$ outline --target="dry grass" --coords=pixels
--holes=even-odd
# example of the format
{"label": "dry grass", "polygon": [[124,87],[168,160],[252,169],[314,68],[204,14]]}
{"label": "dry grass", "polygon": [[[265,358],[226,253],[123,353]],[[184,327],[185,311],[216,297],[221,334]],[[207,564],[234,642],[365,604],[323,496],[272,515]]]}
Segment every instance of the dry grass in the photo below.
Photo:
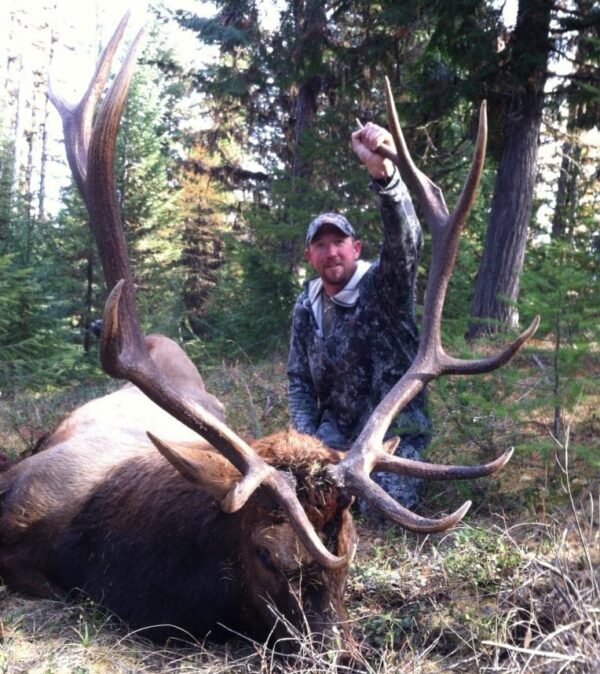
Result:
{"label": "dry grass", "polygon": [[[598,527],[598,494],[592,510],[560,511],[546,521],[511,524],[498,518],[468,523],[443,536],[420,538],[391,529],[373,529],[365,523],[358,524],[362,542],[351,572],[347,594],[349,618],[357,644],[357,658],[352,671],[385,674],[392,672],[439,672],[574,673],[589,674],[600,671],[600,597],[598,589],[600,562],[600,531]],[[322,654],[300,639],[299,655],[282,661],[262,645],[235,639],[225,646],[196,642],[185,648],[159,648],[144,641],[143,634],[131,634],[124,626],[111,623],[97,606],[27,599],[8,592],[2,600],[2,649],[0,653],[0,672],[103,674],[134,672],[245,672],[250,673],[279,672],[318,673],[345,671],[345,667],[335,668],[335,653]]]}
{"label": "dry grass", "polygon": [[[597,419],[593,402],[584,398],[573,416],[571,430],[558,440],[549,436],[543,415],[534,423],[518,424],[521,437],[536,435],[555,449],[546,451],[519,451],[500,479],[462,485],[431,485],[424,501],[424,511],[449,510],[469,496],[477,505],[464,524],[445,535],[419,537],[391,527],[382,528],[359,520],[360,547],[350,573],[347,596],[349,618],[356,643],[354,671],[372,674],[466,672],[594,674],[600,672],[600,477],[598,470],[570,447],[571,438],[583,439],[590,452],[597,447]],[[299,644],[299,656],[283,660],[261,645],[234,638],[226,646],[192,642],[188,647],[158,648],[108,618],[97,606],[35,600],[4,591],[0,600],[1,622],[0,672],[92,674],[187,672],[264,674],[269,672],[326,673],[348,669],[335,665],[336,653],[320,653],[305,641]],[[231,426],[250,436],[267,433],[286,424],[284,364],[277,362],[254,368],[222,366],[205,372],[209,388],[228,403]],[[0,449],[14,453],[24,452],[32,445],[30,430],[53,423],[74,405],[75,392],[67,392],[51,399],[24,397],[5,403],[0,413]],[[444,443],[479,459],[514,436],[515,414],[486,420],[492,448],[480,440],[458,437],[456,419],[446,417],[433,396],[440,438],[432,450],[436,459],[445,459]],[[535,392],[535,371],[519,371],[521,389]],[[88,398],[98,393],[96,387],[83,387]]]}

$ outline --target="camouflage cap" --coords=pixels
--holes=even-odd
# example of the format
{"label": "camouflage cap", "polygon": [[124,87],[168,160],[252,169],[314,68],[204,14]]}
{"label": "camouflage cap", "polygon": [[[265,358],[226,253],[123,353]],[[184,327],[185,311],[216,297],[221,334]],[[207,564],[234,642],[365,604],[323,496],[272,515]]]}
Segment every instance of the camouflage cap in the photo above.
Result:
{"label": "camouflage cap", "polygon": [[329,212],[325,213],[322,213],[310,222],[307,232],[306,241],[306,245],[308,246],[316,235],[320,228],[324,225],[333,225],[347,235],[353,238],[357,238],[355,231],[349,221],[342,215],[337,213],[336,213]]}

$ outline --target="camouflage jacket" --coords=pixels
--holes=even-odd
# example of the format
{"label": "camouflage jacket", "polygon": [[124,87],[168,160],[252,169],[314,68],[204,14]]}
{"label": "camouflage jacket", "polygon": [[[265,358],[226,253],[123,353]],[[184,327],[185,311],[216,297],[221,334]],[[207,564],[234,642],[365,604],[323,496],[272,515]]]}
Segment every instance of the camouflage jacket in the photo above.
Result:
{"label": "camouflage jacket", "polygon": [[[296,302],[293,312],[291,342],[288,361],[289,403],[292,425],[299,431],[318,436],[329,446],[346,449],[358,435],[375,407],[410,366],[418,349],[418,334],[414,316],[415,281],[423,244],[422,231],[406,188],[397,171],[386,186],[372,180],[370,187],[380,196],[380,211],[383,228],[383,241],[380,256],[361,277],[354,302],[350,307],[336,303],[334,325],[328,336],[324,337],[313,309],[311,284],[318,283],[319,279],[308,281]],[[417,436],[429,433],[430,423],[424,409],[425,395],[419,395],[394,421],[387,435]]]}

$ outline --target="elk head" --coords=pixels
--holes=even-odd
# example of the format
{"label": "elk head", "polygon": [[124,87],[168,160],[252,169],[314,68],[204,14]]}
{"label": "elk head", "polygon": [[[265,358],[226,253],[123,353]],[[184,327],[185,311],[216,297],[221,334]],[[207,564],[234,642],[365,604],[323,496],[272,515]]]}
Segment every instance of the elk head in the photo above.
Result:
{"label": "elk head", "polygon": [[[161,408],[209,442],[212,448],[193,450],[148,433],[154,446],[190,484],[200,485],[220,501],[224,517],[244,519],[252,555],[247,564],[255,583],[252,587],[256,603],[264,606],[266,594],[290,616],[302,608],[322,617],[327,612],[324,603],[341,603],[341,594],[352,552],[349,506],[354,496],[362,498],[391,520],[412,531],[426,533],[446,530],[460,520],[471,504],[467,503],[450,515],[436,519],[422,517],[402,507],[369,478],[372,471],[388,471],[428,479],[463,479],[488,475],[504,466],[511,456],[510,450],[491,463],[471,467],[427,464],[393,456],[394,443],[383,443],[384,435],[394,416],[432,380],[442,374],[471,374],[493,370],[508,361],[537,328],[537,320],[499,355],[481,360],[462,361],[446,354],[440,342],[440,325],[445,293],[455,260],[460,232],[474,199],[483,164],[486,139],[485,104],[482,108],[473,164],[456,208],[450,215],[438,187],[414,166],[405,144],[387,83],[386,89],[388,112],[397,152],[387,152],[419,200],[431,232],[433,249],[419,352],[412,366],[382,401],[349,451],[343,455],[321,447],[312,439],[295,435],[295,443],[304,446],[289,452],[247,444],[196,396],[170,380],[166,369],[150,356],[136,311],[133,280],[128,261],[112,170],[117,130],[132,73],[134,56],[141,34],[136,37],[95,119],[93,114],[107,80],[114,54],[125,30],[127,15],[122,21],[101,56],[95,76],[81,102],[73,108],[54,95],[53,99],[62,117],[69,163],[87,207],[110,293],[105,309],[101,341],[101,363],[109,375],[129,380]],[[301,600],[296,609],[281,581],[299,573],[318,575],[320,587],[331,585],[329,594]],[[209,487],[207,456],[218,463],[225,463],[232,478]],[[264,526],[259,532],[250,524],[260,510]],[[307,473],[307,464],[317,467]]]}

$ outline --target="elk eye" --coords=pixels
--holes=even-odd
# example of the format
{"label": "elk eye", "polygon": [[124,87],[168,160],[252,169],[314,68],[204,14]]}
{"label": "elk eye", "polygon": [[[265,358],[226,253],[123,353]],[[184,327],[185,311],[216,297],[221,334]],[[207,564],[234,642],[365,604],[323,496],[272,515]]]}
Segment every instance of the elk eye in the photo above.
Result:
{"label": "elk eye", "polygon": [[273,562],[272,558],[268,550],[261,546],[256,546],[256,554],[263,567],[267,570],[274,573],[278,571],[277,566]]}

